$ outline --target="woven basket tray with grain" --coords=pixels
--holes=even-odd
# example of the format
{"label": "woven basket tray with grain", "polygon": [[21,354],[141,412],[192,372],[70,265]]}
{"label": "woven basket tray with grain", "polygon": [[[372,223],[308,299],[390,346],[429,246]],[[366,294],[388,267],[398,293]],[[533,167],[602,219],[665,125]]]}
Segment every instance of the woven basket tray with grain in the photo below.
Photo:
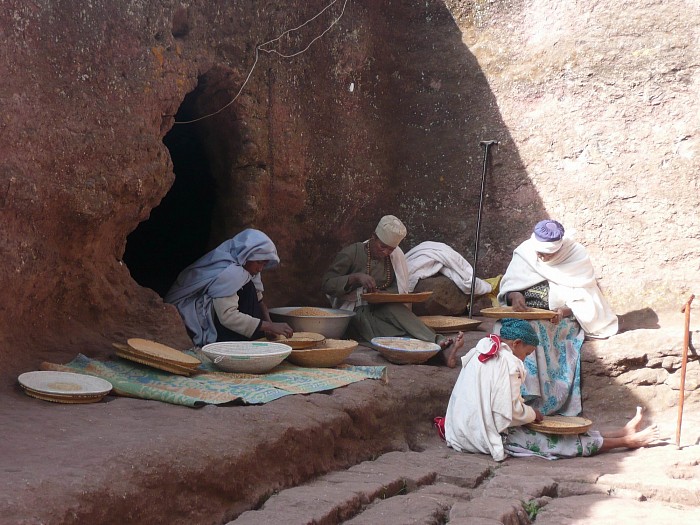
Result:
{"label": "woven basket tray with grain", "polygon": [[529,308],[525,311],[515,311],[511,306],[502,306],[498,307],[481,308],[480,315],[486,317],[499,319],[506,318],[511,318],[533,320],[543,319],[545,320],[550,319],[556,315],[556,312],[548,310],[536,308]]}
{"label": "woven basket tray with grain", "polygon": [[[285,344],[289,346],[293,349],[302,349],[316,347],[322,344],[326,338],[322,334],[311,332],[294,332],[293,336],[289,338],[282,336],[278,336],[272,341]],[[261,339],[261,341],[266,341],[266,339]]]}
{"label": "woven basket tray with grain", "polygon": [[565,435],[576,434],[581,434],[586,432],[592,427],[592,421],[586,418],[577,416],[565,416],[555,415],[553,416],[545,416],[543,421],[538,423],[530,423],[525,426],[532,430],[544,433]]}
{"label": "woven basket tray with grain", "polygon": [[417,303],[427,301],[433,293],[432,291],[428,291],[424,292],[404,293],[403,294],[382,292],[363,293],[361,298],[371,304],[392,303]]}
{"label": "woven basket tray with grain", "polygon": [[299,366],[312,367],[333,367],[343,362],[357,347],[358,343],[353,340],[347,340],[325,339],[320,345],[308,349],[292,350],[291,354],[287,357],[288,361]]}
{"label": "woven basket tray with grain", "polygon": [[437,332],[453,332],[465,330],[475,330],[481,323],[481,321],[465,317],[445,316],[435,315],[437,316],[423,316],[419,317],[424,324]]}

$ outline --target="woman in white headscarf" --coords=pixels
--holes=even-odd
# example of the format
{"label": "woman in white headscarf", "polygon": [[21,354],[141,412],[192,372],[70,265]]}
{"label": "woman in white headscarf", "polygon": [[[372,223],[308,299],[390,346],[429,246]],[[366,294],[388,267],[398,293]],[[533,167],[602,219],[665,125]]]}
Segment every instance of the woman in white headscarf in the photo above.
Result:
{"label": "woman in white headscarf", "polygon": [[268,236],[259,230],[246,229],[208,253],[183,270],[165,297],[165,301],[176,306],[195,345],[200,347],[211,342],[249,340],[262,337],[266,334],[292,336],[294,331],[285,323],[273,323],[262,299],[263,287],[260,271],[278,266],[280,261],[274,244]]}
{"label": "woman in white headscarf", "polygon": [[598,287],[593,266],[584,246],[565,235],[564,227],[558,221],[544,220],[537,223],[531,237],[518,246],[500,284],[499,303],[512,306],[518,312],[530,307],[549,309],[558,313],[550,322],[531,321],[541,341],[537,351],[525,361],[529,376],[523,386],[523,398],[544,414],[578,415],[581,411],[580,370],[580,353],[584,337],[605,338],[617,333],[619,321]]}

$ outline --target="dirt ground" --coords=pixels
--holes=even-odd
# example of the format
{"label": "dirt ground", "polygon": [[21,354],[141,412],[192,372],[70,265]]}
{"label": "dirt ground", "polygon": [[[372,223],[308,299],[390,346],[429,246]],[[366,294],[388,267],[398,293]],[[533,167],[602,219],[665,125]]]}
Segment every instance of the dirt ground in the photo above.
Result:
{"label": "dirt ground", "polygon": [[[145,523],[191,524],[254,523],[377,523],[527,523],[522,503],[535,499],[541,507],[537,523],[611,523],[614,516],[642,523],[670,523],[662,517],[673,517],[673,523],[698,523],[700,509],[700,416],[693,391],[686,402],[680,451],[674,447],[677,409],[665,398],[646,395],[644,403],[666,439],[650,449],[575,460],[548,461],[510,458],[500,465],[484,457],[457,453],[444,447],[431,428],[432,418],[443,414],[458,371],[435,365],[390,365],[373,350],[360,347],[347,362],[388,366],[388,384],[368,379],[327,393],[289,396],[261,406],[210,406],[194,409],[157,402],[109,396],[101,403],[86,405],[60,405],[28,398],[12,378],[2,381],[0,413],[0,524],[102,524]],[[637,394],[630,389],[627,403],[614,403],[603,397],[608,391],[597,388],[587,393],[583,414],[604,425],[623,424],[632,414]],[[348,478],[362,475],[362,488],[340,489],[337,477]],[[486,319],[478,331],[467,332],[467,349],[491,327]],[[672,337],[682,334],[677,318],[659,326]],[[584,392],[587,365],[584,361]]]}

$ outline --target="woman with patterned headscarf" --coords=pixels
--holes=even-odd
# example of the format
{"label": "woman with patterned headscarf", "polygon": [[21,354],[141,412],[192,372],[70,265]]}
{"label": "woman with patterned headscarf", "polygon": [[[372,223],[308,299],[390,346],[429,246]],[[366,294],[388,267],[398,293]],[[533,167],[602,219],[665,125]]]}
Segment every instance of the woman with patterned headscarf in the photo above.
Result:
{"label": "woman with patterned headscarf", "polygon": [[205,255],[183,270],[165,297],[165,301],[176,306],[195,345],[200,347],[212,342],[249,340],[262,337],[266,334],[292,336],[294,331],[285,323],[273,323],[262,299],[263,286],[260,274],[262,270],[276,267],[280,261],[274,244],[268,236],[259,230],[246,229]]}
{"label": "woman with patterned headscarf", "polygon": [[641,430],[642,416],[641,408],[637,408],[637,413],[625,426],[602,433],[594,430],[572,435],[551,435],[531,430],[524,425],[544,420],[542,413],[526,404],[521,395],[521,385],[527,374],[523,361],[538,348],[539,338],[533,326],[525,320],[509,318],[501,320],[500,335],[491,334],[483,339],[461,359],[462,368],[451,395],[445,417],[434,418],[434,424],[449,446],[457,451],[489,454],[498,462],[509,456],[537,456],[553,459],[564,457],[588,456],[617,448],[637,448],[646,446],[659,438],[659,431],[655,424]]}
{"label": "woman with patterned headscarf", "polygon": [[618,319],[599,289],[593,266],[585,248],[566,234],[564,227],[556,220],[543,220],[536,224],[531,237],[518,246],[500,284],[498,299],[501,305],[511,305],[515,311],[523,311],[530,307],[549,309],[557,314],[550,322],[530,321],[541,339],[537,351],[524,362],[529,376],[523,386],[524,399],[544,414],[578,415],[581,411],[580,372],[580,353],[584,337],[605,338],[618,333]]}

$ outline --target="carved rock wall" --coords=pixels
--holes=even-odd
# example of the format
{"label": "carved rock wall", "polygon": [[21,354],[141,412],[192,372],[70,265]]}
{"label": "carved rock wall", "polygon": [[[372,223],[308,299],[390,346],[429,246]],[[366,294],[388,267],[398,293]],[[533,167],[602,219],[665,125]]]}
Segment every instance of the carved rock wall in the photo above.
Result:
{"label": "carved rock wall", "polygon": [[[368,236],[381,214],[395,213],[409,225],[406,249],[424,240],[446,241],[472,261],[483,157],[479,140],[499,139],[485,193],[478,274],[485,277],[504,270],[512,250],[540,217],[551,216],[580,231],[578,236],[590,249],[603,284],[619,311],[673,305],[698,283],[697,176],[697,5],[677,0],[661,3],[636,0],[621,13],[615,2],[579,2],[571,6],[552,1],[338,1],[309,24],[264,47],[281,54],[256,53],[256,47],[313,18],[327,2],[116,2],[99,0],[86,4],[4,0],[0,11],[1,69],[0,213],[3,265],[0,269],[0,362],[8,373],[35,367],[38,360],[108,353],[110,342],[132,336],[151,337],[184,348],[188,341],[175,310],[162,302],[149,278],[186,264],[157,242],[165,234],[157,229],[138,251],[141,268],[129,267],[130,235],[153,216],[182,169],[177,150],[162,141],[180,126],[189,126],[201,145],[202,180],[215,198],[210,211],[185,202],[168,222],[206,220],[209,225],[196,250],[207,250],[249,225],[265,230],[277,243],[284,265],[265,277],[270,304],[321,304],[319,277],[340,246]],[[193,124],[175,124],[182,119],[217,113]],[[338,17],[338,23],[312,43]]]}
{"label": "carved rock wall", "polygon": [[[464,40],[487,78],[512,142],[503,141],[500,154],[509,158],[516,149],[526,175],[547,214],[577,231],[577,238],[589,248],[601,282],[619,313],[646,307],[678,309],[700,284],[698,212],[698,87],[700,83],[697,66],[700,55],[697,44],[700,15],[699,5],[688,2],[637,1],[623,5],[605,1],[565,3],[546,0],[502,2],[446,1],[464,29]],[[509,196],[495,199],[498,215],[532,222],[529,193],[497,182],[496,186]],[[505,236],[503,243],[517,242],[513,237]]]}

